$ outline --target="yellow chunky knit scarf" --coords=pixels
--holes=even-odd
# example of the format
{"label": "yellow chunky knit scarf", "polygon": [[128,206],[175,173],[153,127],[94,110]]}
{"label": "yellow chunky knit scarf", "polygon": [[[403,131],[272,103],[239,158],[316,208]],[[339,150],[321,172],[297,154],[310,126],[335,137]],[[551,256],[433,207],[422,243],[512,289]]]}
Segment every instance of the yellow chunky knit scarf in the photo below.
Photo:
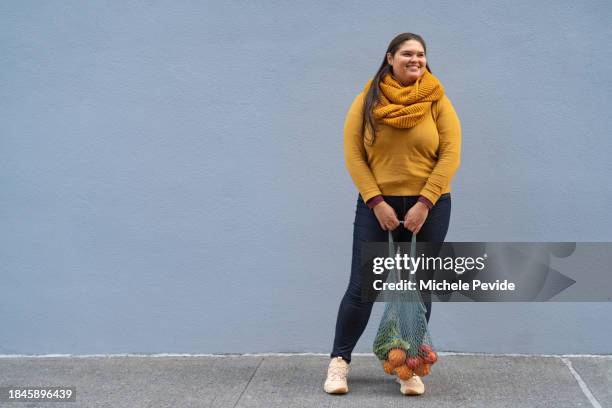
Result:
{"label": "yellow chunky knit scarf", "polygon": [[[427,71],[413,84],[408,86],[404,86],[395,79],[391,74],[387,74],[380,82],[379,86],[381,91],[376,105],[373,110],[373,114],[377,121],[397,128],[410,128],[414,126],[424,119],[427,114],[429,114],[432,102],[439,100],[444,94],[444,89],[442,85],[436,77],[428,71]],[[372,80],[370,80],[364,89],[367,92],[371,84]]]}

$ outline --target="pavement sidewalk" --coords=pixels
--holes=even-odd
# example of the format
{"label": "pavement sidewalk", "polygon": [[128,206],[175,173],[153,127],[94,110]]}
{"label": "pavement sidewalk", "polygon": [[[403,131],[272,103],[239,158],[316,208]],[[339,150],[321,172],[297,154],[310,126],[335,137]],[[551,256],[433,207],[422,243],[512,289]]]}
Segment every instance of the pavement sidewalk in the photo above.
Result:
{"label": "pavement sidewalk", "polygon": [[414,397],[401,395],[393,377],[386,375],[373,355],[354,355],[349,376],[350,393],[340,396],[328,395],[321,390],[329,358],[325,355],[308,354],[302,355],[160,356],[136,356],[0,357],[0,386],[76,386],[77,402],[0,402],[0,407],[24,408],[29,407],[114,407],[255,407],[259,408],[314,407],[485,407],[489,408],[506,407],[612,407],[612,356],[505,356],[441,353],[439,361],[432,369],[432,374],[424,379],[427,388],[426,395]]}

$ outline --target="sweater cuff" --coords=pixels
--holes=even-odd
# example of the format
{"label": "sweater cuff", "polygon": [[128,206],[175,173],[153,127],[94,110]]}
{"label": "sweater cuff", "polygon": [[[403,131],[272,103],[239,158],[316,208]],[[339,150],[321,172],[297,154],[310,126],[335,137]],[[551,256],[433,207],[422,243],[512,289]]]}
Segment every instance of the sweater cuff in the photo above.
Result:
{"label": "sweater cuff", "polygon": [[425,197],[421,195],[421,197],[420,195],[417,201],[420,202],[422,202],[424,204],[430,209],[433,207],[433,203],[428,199]]}
{"label": "sweater cuff", "polygon": [[384,201],[384,199],[382,195],[377,195],[368,200],[367,203],[366,203],[369,208],[372,209],[378,204],[383,201]]}

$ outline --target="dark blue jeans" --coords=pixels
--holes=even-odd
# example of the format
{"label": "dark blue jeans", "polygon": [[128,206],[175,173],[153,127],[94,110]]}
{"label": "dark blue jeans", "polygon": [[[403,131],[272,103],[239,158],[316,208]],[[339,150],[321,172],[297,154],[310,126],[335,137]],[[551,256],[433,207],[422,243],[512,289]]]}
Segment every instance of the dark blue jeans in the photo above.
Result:
{"label": "dark blue jeans", "polygon": [[[340,304],[336,325],[335,336],[331,358],[341,356],[346,362],[351,362],[351,354],[356,344],[366,327],[373,307],[373,302],[361,302],[361,278],[360,274],[361,252],[361,247],[364,242],[387,242],[388,238],[387,231],[382,230],[372,210],[368,208],[360,196],[358,197],[354,226],[353,239],[351,274],[348,287]],[[443,243],[448,229],[451,210],[451,200],[450,193],[442,195],[429,212],[428,216],[417,237],[417,241]],[[399,220],[403,219],[408,210],[417,202],[418,196],[384,196],[385,201],[394,208]],[[393,233],[394,241],[410,241],[412,236],[411,232],[400,225]],[[431,312],[431,294],[421,293],[426,309],[426,317],[428,322]]]}

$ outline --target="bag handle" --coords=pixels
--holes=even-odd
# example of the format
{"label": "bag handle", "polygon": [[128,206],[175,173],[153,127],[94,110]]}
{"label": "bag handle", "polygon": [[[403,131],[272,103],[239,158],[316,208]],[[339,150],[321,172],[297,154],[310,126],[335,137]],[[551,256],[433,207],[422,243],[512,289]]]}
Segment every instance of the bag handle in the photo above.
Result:
{"label": "bag handle", "polygon": [[[416,242],[417,244],[416,238],[417,234],[413,233],[412,234],[410,248],[410,259],[414,259],[416,255]],[[392,232],[388,231],[389,256],[389,257],[393,258],[395,255],[394,241],[392,236]],[[399,283],[401,280],[401,272],[396,270],[398,281]],[[405,221],[399,221],[400,224],[403,225]],[[411,273],[410,276],[415,275]]]}

